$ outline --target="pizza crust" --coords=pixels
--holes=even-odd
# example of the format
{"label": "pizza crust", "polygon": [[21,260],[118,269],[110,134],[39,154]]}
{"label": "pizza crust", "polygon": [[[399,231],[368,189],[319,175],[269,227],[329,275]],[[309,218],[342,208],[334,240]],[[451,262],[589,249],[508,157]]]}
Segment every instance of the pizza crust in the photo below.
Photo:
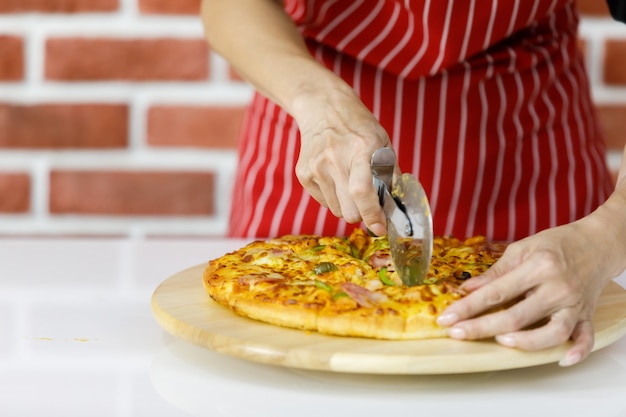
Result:
{"label": "pizza crust", "polygon": [[239,299],[233,307],[233,311],[240,315],[275,325],[303,330],[317,330],[317,312],[302,308],[292,308],[289,306],[284,306],[279,304],[265,303],[260,303],[247,299]]}

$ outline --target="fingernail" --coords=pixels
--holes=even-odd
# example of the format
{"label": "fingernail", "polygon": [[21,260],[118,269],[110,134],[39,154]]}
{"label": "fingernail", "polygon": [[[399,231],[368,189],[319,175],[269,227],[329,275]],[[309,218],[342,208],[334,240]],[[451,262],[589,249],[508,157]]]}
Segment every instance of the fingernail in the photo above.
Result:
{"label": "fingernail", "polygon": [[512,347],[516,347],[516,343],[515,338],[509,335],[497,335],[496,338],[497,342],[504,346],[514,348]]}
{"label": "fingernail", "polygon": [[377,236],[382,236],[386,234],[386,227],[380,223],[374,223],[369,227],[370,231],[376,235]]}
{"label": "fingernail", "polygon": [[438,317],[436,321],[438,325],[443,326],[448,326],[454,324],[457,320],[458,322],[458,315],[453,313],[448,313],[450,314],[444,314]]}
{"label": "fingernail", "polygon": [[465,339],[466,337],[466,333],[464,329],[460,328],[453,328],[449,329],[448,334],[451,338],[456,339]]}
{"label": "fingernail", "polygon": [[568,354],[559,362],[559,365],[565,367],[573,365],[578,363],[581,359],[581,354],[579,353]]}

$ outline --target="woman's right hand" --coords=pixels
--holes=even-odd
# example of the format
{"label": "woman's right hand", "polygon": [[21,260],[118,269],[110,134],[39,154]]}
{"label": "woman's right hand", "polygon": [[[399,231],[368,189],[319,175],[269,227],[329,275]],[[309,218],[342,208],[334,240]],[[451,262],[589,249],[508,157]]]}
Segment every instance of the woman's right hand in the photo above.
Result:
{"label": "woman's right hand", "polygon": [[301,147],[296,169],[296,175],[303,186],[321,205],[328,207],[335,216],[344,218],[348,223],[356,223],[362,220],[369,229],[378,236],[386,234],[385,218],[379,203],[377,194],[373,185],[370,163],[373,152],[382,147],[392,147],[387,133],[374,116],[362,103],[357,94],[341,80],[331,80],[335,76],[329,73],[329,81],[336,83],[328,89],[312,86],[295,100],[292,113],[297,121],[301,134]]}

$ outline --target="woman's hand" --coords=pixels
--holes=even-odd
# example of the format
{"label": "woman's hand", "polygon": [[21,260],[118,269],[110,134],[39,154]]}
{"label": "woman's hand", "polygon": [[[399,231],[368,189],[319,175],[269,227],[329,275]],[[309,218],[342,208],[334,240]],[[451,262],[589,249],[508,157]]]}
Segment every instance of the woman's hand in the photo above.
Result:
{"label": "woman's hand", "polygon": [[293,112],[301,132],[301,147],[296,169],[296,175],[303,186],[320,204],[329,208],[335,216],[342,217],[349,223],[356,223],[362,220],[371,231],[378,235],[386,234],[385,218],[380,206],[373,184],[370,163],[373,153],[381,147],[390,146],[389,137],[372,113],[364,106],[357,95],[348,85],[337,79],[332,88],[312,88],[298,99]]}
{"label": "woman's hand", "polygon": [[[609,280],[623,272],[624,247],[623,238],[609,229],[599,214],[595,214],[574,223],[543,231],[535,235],[511,244],[497,263],[481,276],[467,281],[462,288],[470,292],[467,296],[447,308],[437,320],[440,325],[449,327],[449,336],[456,339],[476,339],[494,336],[500,344],[525,350],[538,350],[558,345],[572,339],[573,343],[560,363],[564,366],[572,365],[582,360],[591,352],[594,342],[592,319],[600,293]],[[623,216],[615,218],[623,223]]]}

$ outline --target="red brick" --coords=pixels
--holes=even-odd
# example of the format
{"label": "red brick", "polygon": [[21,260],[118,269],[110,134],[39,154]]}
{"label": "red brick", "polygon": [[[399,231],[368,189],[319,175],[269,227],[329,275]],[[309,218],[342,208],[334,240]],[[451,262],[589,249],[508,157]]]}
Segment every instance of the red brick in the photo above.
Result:
{"label": "red brick", "polygon": [[148,111],[148,144],[156,146],[175,146],[221,148],[235,148],[238,142],[239,134],[245,111],[245,107],[179,106],[155,106]]}
{"label": "red brick", "polygon": [[12,173],[4,172],[0,174],[0,213],[8,213],[15,214],[28,212],[30,209],[30,191],[31,187],[30,182],[30,178],[28,174],[20,173]]}
{"label": "red brick", "polygon": [[26,106],[0,103],[0,148],[50,148],[54,149],[67,148],[121,148],[127,146],[128,138],[128,109],[126,105],[120,104],[45,104]]}
{"label": "red brick", "polygon": [[626,103],[619,105],[597,105],[597,110],[601,126],[606,142],[608,149],[613,150],[622,150],[626,144],[626,126],[625,122],[626,118]]}
{"label": "red brick", "polygon": [[140,12],[146,14],[162,14],[185,15],[198,15],[200,10],[201,0],[178,0],[174,1],[170,0],[138,0],[138,4]]}
{"label": "red brick", "polygon": [[624,86],[626,85],[626,40],[622,39],[608,39],[605,44],[605,61],[604,80],[606,84],[612,84]]}
{"label": "red brick", "polygon": [[54,38],[46,41],[45,79],[59,81],[96,81],[115,80],[138,81],[177,81],[206,80],[209,75],[209,53],[207,43],[201,39],[118,39],[96,38]]}
{"label": "red brick", "polygon": [[593,17],[602,16],[610,16],[608,6],[605,0],[577,0],[577,4],[581,15],[586,16],[595,16]]}
{"label": "red brick", "polygon": [[155,215],[168,216],[172,215],[189,216],[208,216],[214,213],[213,195],[214,189],[214,173],[198,172],[109,171],[53,171],[50,176],[50,213],[55,214],[113,215],[140,215],[151,216]]}
{"label": "red brick", "polygon": [[0,0],[0,13],[42,12],[55,13],[69,13],[92,12],[105,12],[117,10],[119,7],[119,0]]}
{"label": "red brick", "polygon": [[21,37],[11,36],[0,36],[0,81],[18,81],[23,79],[24,75],[24,49],[23,40]]}

